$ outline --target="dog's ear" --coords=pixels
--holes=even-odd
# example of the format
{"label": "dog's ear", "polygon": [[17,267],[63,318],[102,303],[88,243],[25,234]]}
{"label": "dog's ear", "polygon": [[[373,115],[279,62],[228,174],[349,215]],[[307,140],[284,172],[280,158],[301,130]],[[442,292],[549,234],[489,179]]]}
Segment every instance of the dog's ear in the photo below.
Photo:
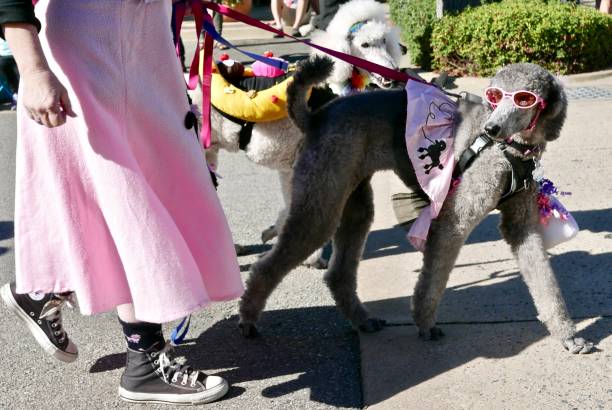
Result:
{"label": "dog's ear", "polygon": [[386,48],[388,52],[393,59],[396,65],[399,66],[403,55],[407,54],[407,49],[404,45],[400,43],[400,31],[395,27],[389,27],[385,35]]}
{"label": "dog's ear", "polygon": [[567,107],[567,98],[561,82],[556,78],[550,74],[548,81],[548,92],[546,96],[544,96],[546,102],[546,106],[540,117],[538,127],[546,140],[548,141],[552,141],[558,138],[566,117]]}

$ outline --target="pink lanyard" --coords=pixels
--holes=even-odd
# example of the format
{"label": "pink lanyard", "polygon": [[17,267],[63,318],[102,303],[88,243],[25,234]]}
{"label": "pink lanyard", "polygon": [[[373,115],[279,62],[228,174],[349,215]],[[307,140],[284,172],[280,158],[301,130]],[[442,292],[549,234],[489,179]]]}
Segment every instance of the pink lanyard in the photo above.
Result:
{"label": "pink lanyard", "polygon": [[[204,54],[202,83],[201,85],[203,97],[202,100],[202,111],[203,125],[201,131],[201,141],[204,148],[210,147],[211,140],[210,119],[210,114],[211,106],[210,102],[213,55],[212,51],[213,45],[213,38],[209,35],[205,35],[204,40]],[[197,40],[197,48],[190,67],[189,76],[189,80],[187,84],[188,89],[195,90],[197,86],[199,78],[200,52],[199,53],[200,39],[204,19],[212,25],[212,19],[210,15],[203,10],[201,2],[197,0],[191,0],[190,3],[195,20]],[[186,5],[178,2],[175,6],[175,37],[177,44],[177,54],[178,52],[178,40],[183,22],[186,12]]]}

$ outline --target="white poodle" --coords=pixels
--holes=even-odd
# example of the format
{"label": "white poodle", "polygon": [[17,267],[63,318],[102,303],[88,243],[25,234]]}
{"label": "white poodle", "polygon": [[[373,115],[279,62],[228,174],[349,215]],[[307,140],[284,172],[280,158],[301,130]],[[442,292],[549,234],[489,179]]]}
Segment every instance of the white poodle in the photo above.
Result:
{"label": "white poodle", "polygon": [[[279,214],[275,224],[262,232],[262,241],[266,242],[277,235],[277,230],[283,225],[290,200],[292,167],[303,140],[302,132],[294,125],[288,117],[280,120],[250,124],[250,141],[244,146],[245,124],[230,120],[213,108],[211,115],[211,127],[212,137],[211,146],[206,152],[206,157],[209,163],[218,166],[218,153],[221,148],[234,153],[241,149],[241,130],[243,134],[243,149],[249,159],[255,163],[278,171],[284,198],[285,207]],[[313,33],[312,40],[316,44],[359,57],[389,68],[396,69],[402,53],[398,30],[389,24],[384,6],[373,0],[353,0],[341,6],[326,30]],[[361,78],[380,88],[391,88],[392,82],[377,75],[366,72],[335,58],[334,70],[327,84],[335,95],[345,95],[355,92],[355,77]],[[328,264],[321,256],[322,251],[318,250],[306,261],[306,265],[323,268]],[[198,93],[194,93],[194,101],[200,105],[198,98]]]}

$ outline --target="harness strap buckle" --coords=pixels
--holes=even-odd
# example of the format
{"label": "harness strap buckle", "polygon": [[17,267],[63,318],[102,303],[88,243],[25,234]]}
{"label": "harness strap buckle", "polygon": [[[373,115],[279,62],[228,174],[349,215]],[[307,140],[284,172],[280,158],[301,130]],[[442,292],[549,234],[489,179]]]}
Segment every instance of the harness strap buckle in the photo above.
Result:
{"label": "harness strap buckle", "polygon": [[487,136],[483,134],[480,134],[476,139],[470,146],[469,148],[477,155],[487,146],[493,141]]}

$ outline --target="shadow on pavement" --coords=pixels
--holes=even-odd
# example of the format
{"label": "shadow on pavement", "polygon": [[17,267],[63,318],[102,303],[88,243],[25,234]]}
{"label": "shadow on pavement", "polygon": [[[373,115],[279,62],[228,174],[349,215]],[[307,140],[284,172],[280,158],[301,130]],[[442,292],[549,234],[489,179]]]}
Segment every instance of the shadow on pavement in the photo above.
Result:
{"label": "shadow on pavement", "polygon": [[[368,360],[369,374],[388,374],[403,377],[392,377],[386,380],[374,380],[368,388],[368,405],[373,405],[455,368],[462,366],[478,358],[503,358],[517,355],[531,345],[549,336],[545,326],[537,320],[537,313],[525,284],[519,272],[506,270],[491,273],[487,279],[450,287],[446,289],[438,314],[438,322],[447,336],[440,341],[435,342],[420,340],[411,320],[402,322],[402,328],[396,325],[384,330],[389,335],[365,336],[362,340],[362,349],[381,349],[381,353],[373,353],[378,360]],[[612,335],[612,302],[610,268],[612,264],[612,252],[594,255],[581,251],[575,251],[552,257],[551,262],[571,316],[577,321],[587,318],[598,318],[578,334],[597,343]],[[398,312],[410,312],[409,297],[382,300],[366,303],[371,312],[380,317]],[[554,348],[562,349],[560,343],[552,342]],[[593,216],[582,214],[583,219],[589,220]],[[383,346],[378,343],[384,338],[388,342]],[[408,329],[407,333],[396,329]]]}
{"label": "shadow on pavement", "polygon": [[13,238],[14,234],[14,225],[12,221],[0,221],[0,241]]}
{"label": "shadow on pavement", "polygon": [[[417,331],[400,332],[392,328],[384,329],[381,334],[372,337],[367,335],[362,340],[363,351],[380,349],[380,353],[375,353],[378,360],[369,360],[368,374],[380,374],[380,378],[370,378],[365,381],[368,393],[367,406],[383,402],[399,393],[410,389],[454,369],[463,368],[466,374],[470,374],[470,363],[479,358],[494,359],[502,359],[516,356],[535,343],[549,336],[544,326],[538,323],[516,323],[469,326],[445,325],[444,330],[446,335],[443,339],[436,341],[421,340],[417,335]],[[579,336],[598,342],[609,335],[612,320],[608,318],[600,318],[579,333]],[[573,357],[562,349],[561,343],[555,341],[542,348],[559,349],[558,357],[581,361],[581,357]],[[492,379],[489,388],[504,388],[503,384],[496,385],[497,380]],[[383,336],[387,342],[383,347],[378,345]],[[597,349],[592,355],[600,354]],[[499,375],[498,370],[492,373]],[[547,359],[551,356],[544,354]]]}
{"label": "shadow on pavement", "polygon": [[240,245],[240,252],[238,256],[246,256],[250,255],[261,254],[268,251],[273,248],[271,244],[253,244],[251,245]]}
{"label": "shadow on pavement", "polygon": [[[375,230],[370,232],[366,244],[363,259],[369,259],[411,252],[416,252],[412,246],[406,241],[406,231],[399,227],[390,227],[390,228]],[[591,231],[595,233],[608,232],[612,233],[612,209],[596,210],[576,211],[571,213],[578,223],[581,230]],[[500,214],[490,214],[477,226],[467,239],[466,244],[471,244],[494,241],[501,239],[498,227],[500,220]],[[612,235],[608,238],[612,239]]]}
{"label": "shadow on pavement", "polygon": [[181,347],[182,352],[196,368],[209,369],[228,369],[218,374],[227,379],[231,384],[281,377],[286,380],[269,382],[262,392],[263,397],[276,398],[304,389],[309,389],[311,401],[339,407],[361,408],[361,390],[359,368],[359,349],[357,335],[334,307],[309,307],[264,312],[260,323],[261,336],[254,339],[245,339],[239,334],[236,316],[218,322],[199,336],[194,345]]}
{"label": "shadow on pavement", "polygon": [[[492,323],[508,321],[523,321],[536,320],[537,313],[525,283],[517,270],[504,270],[492,272],[485,279],[448,287],[445,292],[438,311],[438,322],[443,323]],[[594,255],[578,251],[555,256],[550,260],[571,316],[575,318],[587,318],[601,316],[612,316],[612,278],[609,273],[612,262],[612,253]],[[366,303],[369,310],[378,317],[392,316],[397,317],[400,312],[404,318],[410,315],[410,297],[374,301]],[[411,294],[413,289],[406,289],[406,294]],[[413,323],[411,317],[408,323]]]}

